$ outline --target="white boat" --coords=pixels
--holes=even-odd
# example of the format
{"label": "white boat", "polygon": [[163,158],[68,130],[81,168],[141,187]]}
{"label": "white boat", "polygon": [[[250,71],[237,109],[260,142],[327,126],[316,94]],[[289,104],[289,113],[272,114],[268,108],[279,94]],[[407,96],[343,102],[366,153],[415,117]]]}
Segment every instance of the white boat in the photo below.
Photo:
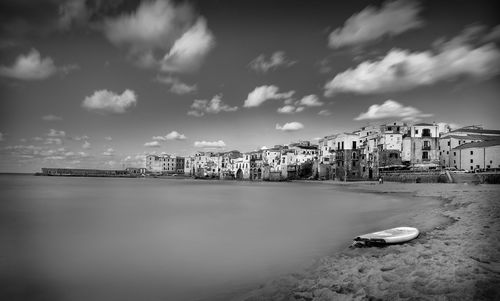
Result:
{"label": "white boat", "polygon": [[409,227],[398,227],[394,228],[385,230],[361,235],[355,238],[352,245],[356,247],[363,246],[378,245],[393,244],[406,242],[416,238],[419,234],[419,230],[417,228]]}

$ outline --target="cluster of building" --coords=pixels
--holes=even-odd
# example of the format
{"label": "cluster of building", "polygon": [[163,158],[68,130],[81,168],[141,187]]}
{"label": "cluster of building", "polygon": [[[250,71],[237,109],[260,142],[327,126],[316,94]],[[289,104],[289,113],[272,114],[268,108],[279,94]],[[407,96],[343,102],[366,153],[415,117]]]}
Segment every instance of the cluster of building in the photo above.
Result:
{"label": "cluster of building", "polygon": [[344,180],[377,178],[382,171],[398,169],[420,170],[445,168],[470,171],[500,169],[500,130],[488,130],[475,126],[451,130],[446,126],[427,123],[420,123],[411,125],[401,122],[363,127],[353,132],[333,134],[320,139],[316,146],[306,141],[243,153],[238,151],[218,152],[198,152],[192,156],[184,157],[165,155],[146,155],[146,170],[151,173],[162,174],[180,174],[203,178],[265,180],[281,180],[299,178],[337,179]]}

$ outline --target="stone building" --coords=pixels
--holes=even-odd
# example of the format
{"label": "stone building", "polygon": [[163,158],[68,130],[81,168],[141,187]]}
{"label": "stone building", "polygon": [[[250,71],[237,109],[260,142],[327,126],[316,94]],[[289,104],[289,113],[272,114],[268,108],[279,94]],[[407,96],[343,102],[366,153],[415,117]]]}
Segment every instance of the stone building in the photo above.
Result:
{"label": "stone building", "polygon": [[500,139],[500,130],[491,130],[483,129],[479,127],[475,126],[470,126],[461,128],[441,134],[439,141],[439,159],[441,167],[453,167],[456,165],[453,161],[452,156],[451,155],[452,149],[464,144],[474,142],[488,141],[492,140],[496,140]]}
{"label": "stone building", "polygon": [[450,159],[454,168],[474,171],[479,170],[500,169],[500,140],[488,140],[490,141],[473,142],[462,144],[452,149]]}
{"label": "stone building", "polygon": [[146,169],[148,172],[166,174],[171,174],[176,172],[177,163],[175,156],[165,155],[146,155]]}
{"label": "stone building", "polygon": [[420,123],[409,127],[408,133],[404,135],[403,139],[402,158],[402,162],[414,168],[435,168],[439,166],[439,137],[438,124]]}

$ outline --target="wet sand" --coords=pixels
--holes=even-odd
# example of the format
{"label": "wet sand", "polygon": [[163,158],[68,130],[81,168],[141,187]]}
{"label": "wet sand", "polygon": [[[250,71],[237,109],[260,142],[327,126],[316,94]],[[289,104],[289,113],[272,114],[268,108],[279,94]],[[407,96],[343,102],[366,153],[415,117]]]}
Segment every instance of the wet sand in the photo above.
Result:
{"label": "wet sand", "polygon": [[[417,227],[422,232],[418,238],[408,243],[377,248],[346,248],[330,256],[319,259],[308,269],[273,280],[236,299],[249,301],[274,300],[473,300],[500,300],[500,185],[430,184],[404,184],[387,182],[381,185],[370,183],[324,184],[337,186],[341,189],[370,193],[386,193],[409,194],[419,197],[430,198],[438,198],[442,201],[439,207],[423,207],[407,213],[403,225]],[[381,220],[381,225],[391,222]],[[373,228],[365,232],[373,232]]]}

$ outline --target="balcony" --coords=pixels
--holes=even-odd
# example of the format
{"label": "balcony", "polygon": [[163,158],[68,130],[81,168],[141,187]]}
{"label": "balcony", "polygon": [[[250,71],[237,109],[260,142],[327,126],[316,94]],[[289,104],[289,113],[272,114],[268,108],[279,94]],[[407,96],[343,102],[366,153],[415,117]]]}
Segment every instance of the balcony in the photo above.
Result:
{"label": "balcony", "polygon": [[422,146],[422,150],[431,150],[431,146],[424,146],[426,145]]}

